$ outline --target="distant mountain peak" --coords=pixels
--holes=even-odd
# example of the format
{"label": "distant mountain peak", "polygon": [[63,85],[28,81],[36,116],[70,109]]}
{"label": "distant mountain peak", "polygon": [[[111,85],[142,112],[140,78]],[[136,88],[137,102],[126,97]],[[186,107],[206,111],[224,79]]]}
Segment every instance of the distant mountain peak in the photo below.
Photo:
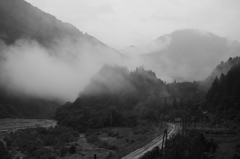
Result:
{"label": "distant mountain peak", "polygon": [[172,35],[181,34],[187,35],[188,34],[198,35],[205,36],[214,35],[214,34],[206,30],[198,29],[181,29],[179,30],[174,31],[170,34]]}
{"label": "distant mountain peak", "polygon": [[193,29],[185,29],[181,30],[177,30],[169,34],[166,34],[156,39],[149,44],[136,46],[121,51],[127,55],[138,55],[142,59],[144,66],[156,72],[157,75],[168,77],[172,80],[177,79],[187,80],[192,81],[196,81],[205,79],[219,62],[227,60],[231,56],[238,56],[240,53],[240,43],[236,41],[223,37],[221,37],[210,32],[205,30]]}

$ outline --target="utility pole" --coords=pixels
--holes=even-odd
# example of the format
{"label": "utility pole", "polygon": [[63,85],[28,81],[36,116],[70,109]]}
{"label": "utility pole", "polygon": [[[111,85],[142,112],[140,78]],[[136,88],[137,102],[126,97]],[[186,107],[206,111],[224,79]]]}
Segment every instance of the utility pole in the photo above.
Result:
{"label": "utility pole", "polygon": [[161,154],[160,156],[162,157],[163,149],[165,136],[165,131],[164,129],[163,140],[162,141]]}
{"label": "utility pole", "polygon": [[163,152],[164,143],[165,141],[165,146],[166,148],[167,140],[167,129],[165,129],[163,134],[163,138],[161,151],[161,155],[160,155],[162,158]]}

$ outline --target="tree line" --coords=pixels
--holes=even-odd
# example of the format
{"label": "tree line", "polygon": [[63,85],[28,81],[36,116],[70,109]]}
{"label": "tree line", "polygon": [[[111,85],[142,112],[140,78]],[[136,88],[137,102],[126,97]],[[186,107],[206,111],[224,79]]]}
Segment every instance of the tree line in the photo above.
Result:
{"label": "tree line", "polygon": [[195,82],[184,82],[172,84],[167,84],[162,80],[157,78],[154,72],[146,70],[143,67],[137,68],[133,71],[129,71],[126,67],[118,66],[111,66],[105,65],[92,79],[90,83],[80,95],[73,103],[67,103],[61,107],[56,112],[56,117],[58,124],[73,127],[80,131],[86,131],[89,129],[93,129],[114,126],[112,127],[123,126],[132,127],[137,125],[143,121],[153,122],[157,122],[160,120],[166,120],[173,119],[177,117],[181,117],[183,112],[182,109],[186,107],[186,105],[192,105],[198,98],[196,97],[198,84]]}

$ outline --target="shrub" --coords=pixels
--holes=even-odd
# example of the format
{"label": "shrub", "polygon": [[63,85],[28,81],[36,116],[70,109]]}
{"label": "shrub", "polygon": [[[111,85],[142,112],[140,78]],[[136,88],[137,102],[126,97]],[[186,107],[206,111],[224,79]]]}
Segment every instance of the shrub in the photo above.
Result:
{"label": "shrub", "polygon": [[113,157],[113,153],[111,152],[109,152],[108,157],[107,155],[106,159],[112,159]]}
{"label": "shrub", "polygon": [[239,148],[240,148],[240,142],[239,145],[238,143],[236,147]]}
{"label": "shrub", "polygon": [[71,145],[69,149],[69,153],[71,154],[75,154],[76,152],[76,146],[75,145]]}
{"label": "shrub", "polygon": [[112,136],[114,133],[115,132],[108,132],[108,136]]}
{"label": "shrub", "polygon": [[91,143],[95,144],[99,142],[100,141],[98,137],[94,132],[93,134],[91,134],[87,136],[86,137],[88,142]]}
{"label": "shrub", "polygon": [[63,157],[67,154],[68,150],[66,147],[62,147],[60,150],[60,157]]}
{"label": "shrub", "polygon": [[98,146],[109,150],[114,150],[118,149],[118,147],[114,145],[110,144],[105,141],[100,141],[98,144]]}
{"label": "shrub", "polygon": [[[72,141],[76,141],[77,137],[79,136],[78,132],[72,130],[72,129],[60,126],[55,126],[57,127],[47,129],[45,128],[31,128],[17,131],[6,137],[4,140],[10,148],[10,150],[14,146],[18,147],[20,151],[21,151],[26,154],[26,159],[37,158],[56,158],[55,154],[56,154],[57,150],[63,157],[69,150],[65,148],[61,148],[68,143]],[[46,149],[45,146],[53,146],[53,149]],[[76,153],[76,146],[75,148],[75,152],[74,152],[74,148],[70,151],[73,153]],[[0,154],[4,154],[2,153],[1,152],[2,148],[0,146]],[[0,158],[1,159],[1,155]]]}
{"label": "shrub", "polygon": [[118,137],[120,135],[118,133],[114,133],[113,132],[112,137]]}
{"label": "shrub", "polygon": [[6,159],[11,159],[11,157],[7,150],[5,149],[4,145],[0,140],[0,159],[3,159],[1,158]]}

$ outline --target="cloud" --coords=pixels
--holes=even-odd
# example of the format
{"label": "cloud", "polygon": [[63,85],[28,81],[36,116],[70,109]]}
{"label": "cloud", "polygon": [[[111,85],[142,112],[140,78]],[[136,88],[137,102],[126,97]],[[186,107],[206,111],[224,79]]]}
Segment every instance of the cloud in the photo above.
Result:
{"label": "cloud", "polygon": [[[120,1],[116,0],[104,0],[100,1],[92,0],[87,1],[83,0],[71,0],[73,1],[61,0],[42,1],[36,0],[28,0],[32,4],[66,22],[71,23],[76,26],[82,31],[86,32],[106,43],[117,48],[122,48],[134,44],[148,43],[147,49],[153,52],[160,49],[164,49],[171,43],[171,39],[167,38],[165,43],[161,45],[156,45],[157,41],[151,42],[163,34],[169,33],[180,28],[201,28],[220,35],[233,37],[240,39],[239,29],[240,25],[239,19],[240,11],[237,5],[240,2],[232,0],[228,3],[222,1],[210,0],[204,0],[198,3],[192,0],[178,1],[173,1],[165,0],[161,1],[155,0],[135,0],[131,1],[125,0]],[[94,45],[87,43],[78,42],[74,44],[65,39],[59,40],[57,45],[51,49],[44,48],[34,41],[28,41],[23,39],[16,42],[14,45],[7,46],[1,41],[1,55],[0,78],[1,84],[13,91],[21,92],[30,95],[46,98],[59,98],[65,100],[75,100],[78,94],[88,83],[93,75],[105,64],[113,64],[125,65],[131,69],[144,64],[141,58],[137,56],[122,59],[110,49],[105,48],[100,45]],[[182,58],[175,54],[173,59],[168,55],[163,54],[156,58],[157,67],[162,69],[158,72],[158,77],[169,81],[182,75],[187,78],[190,73],[200,75],[198,72],[191,72],[191,66],[198,67],[202,67],[210,62],[203,59],[205,58],[210,59],[207,54],[202,57],[204,62],[203,65],[196,65],[195,61],[199,59],[200,54],[192,59],[186,58],[185,62],[189,63],[188,67],[180,63]],[[146,52],[141,47],[137,53]],[[198,33],[205,36],[205,32]],[[155,71],[157,69],[149,68]],[[186,53],[184,56],[189,57]],[[219,59],[215,58],[216,62]]]}
{"label": "cloud", "polygon": [[152,42],[141,45],[136,46],[132,45],[124,49],[120,50],[124,55],[129,56],[133,58],[138,58],[134,56],[139,55],[153,53],[158,52],[164,49],[165,49],[171,44],[172,40],[171,36],[169,36],[165,35],[167,36],[162,36],[162,37],[153,41]]}
{"label": "cloud", "polygon": [[116,54],[114,51],[100,45],[95,45],[81,42],[74,44],[67,40],[60,40],[57,45],[51,49],[46,49],[34,41],[22,40],[17,41],[14,45],[7,46],[1,41],[1,45],[0,81],[1,85],[6,87],[10,91],[42,98],[59,99],[66,101],[72,101],[76,99],[80,91],[82,91],[89,82],[92,76],[97,73],[100,68],[105,64],[120,64],[121,62],[120,54]]}
{"label": "cloud", "polygon": [[121,50],[125,55],[130,57],[133,59],[138,59],[141,64],[147,69],[153,70],[160,79],[170,82],[176,80],[180,82],[185,81],[195,81],[204,80],[221,61],[227,60],[230,56],[232,57],[239,56],[240,45],[237,41],[233,41],[226,38],[219,37],[211,33],[204,30],[187,29],[185,30],[179,30],[167,35],[161,37],[157,39],[151,43],[147,45],[131,46],[125,49]]}
{"label": "cloud", "polygon": [[[121,49],[131,45],[137,45],[142,44],[143,41],[147,42],[144,38],[148,37],[148,42],[155,39],[162,35],[184,28],[189,28],[204,29],[219,35],[240,41],[240,23],[239,18],[240,12],[239,8],[240,4],[238,0],[231,0],[227,1],[223,0],[204,0],[197,2],[190,0],[131,0],[133,1],[125,0],[91,0],[87,1],[83,0],[73,0],[69,1],[65,0],[53,0],[49,1],[27,0],[27,1],[62,20],[70,23],[76,26],[81,30],[90,34],[114,48]],[[138,34],[132,33],[134,31],[138,32]]]}
{"label": "cloud", "polygon": [[95,8],[95,12],[99,14],[107,14],[115,12],[114,11],[112,7],[112,4],[106,3],[104,3],[99,5]]}

